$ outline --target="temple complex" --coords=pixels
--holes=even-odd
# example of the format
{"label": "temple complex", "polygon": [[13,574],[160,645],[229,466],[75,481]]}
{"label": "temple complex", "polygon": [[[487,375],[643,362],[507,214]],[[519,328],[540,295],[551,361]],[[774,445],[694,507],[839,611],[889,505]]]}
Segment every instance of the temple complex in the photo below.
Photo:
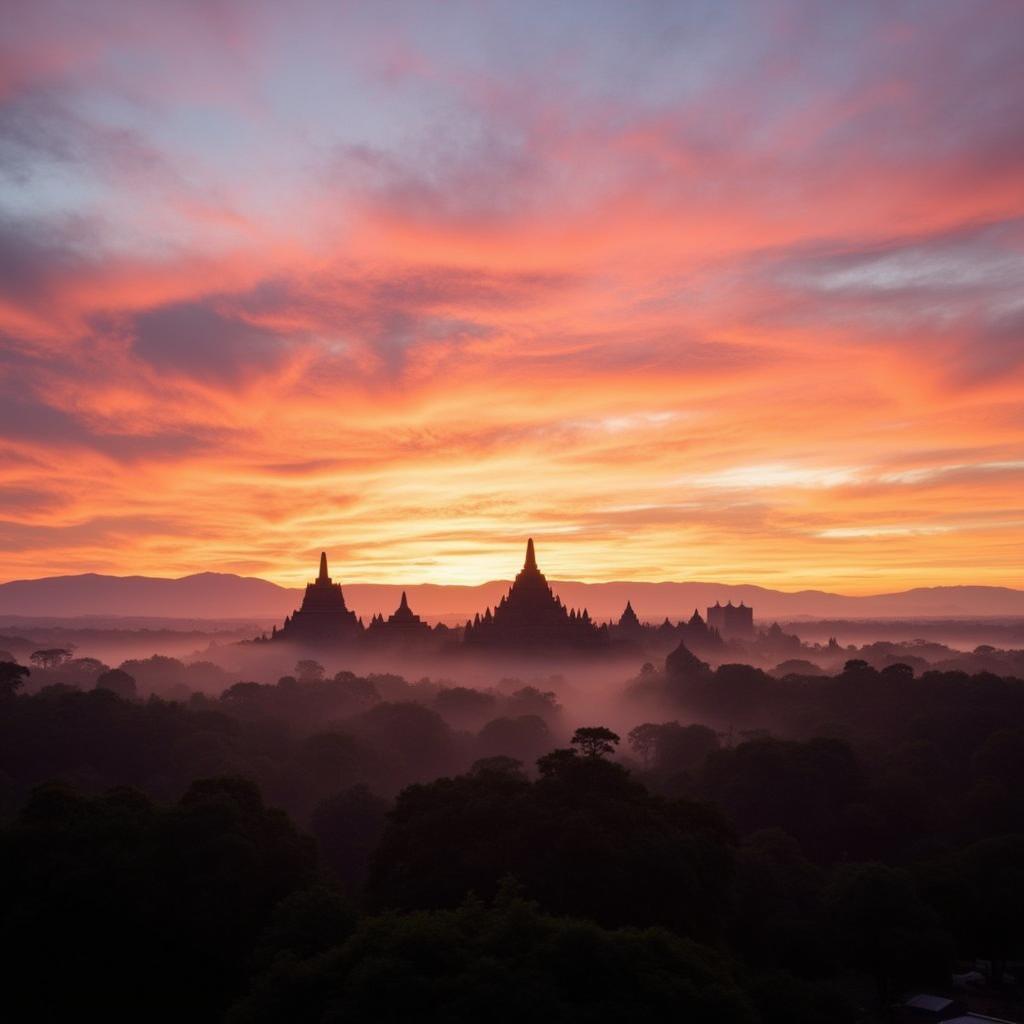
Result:
{"label": "temple complex", "polygon": [[581,612],[569,610],[553,592],[536,562],[534,543],[530,538],[527,545],[525,563],[508,592],[493,611],[488,608],[483,616],[477,615],[472,622],[467,622],[464,633],[464,642],[467,646],[497,648],[527,652],[538,649],[601,647],[609,642],[608,630],[593,623],[586,609]]}
{"label": "temple complex", "polygon": [[307,584],[301,607],[286,619],[281,629],[275,628],[270,639],[319,645],[351,642],[359,638],[364,631],[362,623],[346,605],[341,585],[334,583],[328,573],[327,555],[321,552],[319,574],[316,580]]}
{"label": "temple complex", "polygon": [[[283,625],[253,642],[285,641],[312,646],[361,646],[365,649],[410,648],[452,652],[486,649],[520,653],[583,650],[615,650],[621,653],[671,649],[679,645],[704,657],[718,657],[732,639],[753,639],[753,610],[747,605],[719,604],[709,608],[707,621],[695,610],[689,619],[655,625],[642,622],[629,601],[618,620],[600,626],[592,620],[587,610],[568,609],[553,591],[537,564],[533,539],[527,542],[525,561],[507,593],[493,610],[488,608],[460,629],[441,624],[432,626],[411,610],[406,591],[392,615],[374,614],[367,628],[348,606],[340,586],[329,576],[326,552],[321,554],[318,578],[307,584],[300,608],[286,618]],[[784,646],[778,636],[770,638],[776,646]]]}

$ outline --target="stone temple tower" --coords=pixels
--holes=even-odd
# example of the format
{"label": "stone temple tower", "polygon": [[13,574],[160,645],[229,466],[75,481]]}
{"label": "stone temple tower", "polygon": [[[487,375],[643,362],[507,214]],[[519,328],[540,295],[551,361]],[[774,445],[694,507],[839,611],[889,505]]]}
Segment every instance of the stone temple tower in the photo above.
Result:
{"label": "stone temple tower", "polygon": [[483,617],[467,624],[464,638],[466,645],[510,649],[522,653],[540,649],[595,647],[608,643],[608,630],[595,626],[585,608],[582,612],[568,610],[551,589],[537,563],[534,542],[529,538],[523,566],[508,592],[492,613],[489,608]]}
{"label": "stone temple tower", "polygon": [[333,582],[329,574],[326,552],[321,552],[319,572],[317,579],[307,585],[301,607],[285,620],[283,627],[275,631],[273,640],[320,645],[338,644],[354,641],[364,630],[354,612],[347,608],[341,585]]}

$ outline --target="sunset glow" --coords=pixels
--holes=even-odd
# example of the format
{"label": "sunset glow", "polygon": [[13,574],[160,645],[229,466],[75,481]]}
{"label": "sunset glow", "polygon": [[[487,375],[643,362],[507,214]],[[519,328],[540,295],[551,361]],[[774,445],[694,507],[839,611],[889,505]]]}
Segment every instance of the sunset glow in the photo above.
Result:
{"label": "sunset glow", "polygon": [[293,585],[310,577],[323,548],[339,581],[476,583],[516,573],[528,534],[550,579],[706,580],[864,593],[956,583],[1024,585],[1024,8],[1015,3],[759,3],[65,4],[8,2],[0,42],[0,580],[84,572],[173,576],[205,571],[239,572]]}

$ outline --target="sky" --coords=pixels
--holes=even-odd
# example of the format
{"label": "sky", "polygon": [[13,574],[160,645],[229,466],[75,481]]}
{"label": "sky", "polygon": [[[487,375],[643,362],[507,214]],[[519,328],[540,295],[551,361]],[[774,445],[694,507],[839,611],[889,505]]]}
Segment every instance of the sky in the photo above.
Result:
{"label": "sky", "polygon": [[991,0],[903,2],[478,2],[272,3],[4,0],[0,31],[0,580],[82,572],[176,576],[203,571],[239,572],[293,585],[313,576],[322,547],[341,581],[476,583],[515,574],[529,534],[550,578],[700,580],[863,593],[958,583],[1024,585],[1024,4]]}

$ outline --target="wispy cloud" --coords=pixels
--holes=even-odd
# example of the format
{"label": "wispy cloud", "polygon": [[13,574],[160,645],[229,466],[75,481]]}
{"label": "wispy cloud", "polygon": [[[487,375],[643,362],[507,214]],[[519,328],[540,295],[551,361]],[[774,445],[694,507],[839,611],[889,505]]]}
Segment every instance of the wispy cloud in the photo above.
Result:
{"label": "wispy cloud", "polygon": [[474,581],[514,570],[525,530],[544,538],[545,566],[559,576],[747,579],[786,587],[830,583],[853,590],[965,579],[1019,584],[1024,452],[1024,223],[1021,54],[1024,14],[1009,4],[898,5],[506,3],[374,5],[227,3],[174,6],[106,0],[83,6],[17,0],[0,47],[0,578],[79,570],[181,572],[230,566],[301,580],[309,551],[336,547],[348,578]]}

